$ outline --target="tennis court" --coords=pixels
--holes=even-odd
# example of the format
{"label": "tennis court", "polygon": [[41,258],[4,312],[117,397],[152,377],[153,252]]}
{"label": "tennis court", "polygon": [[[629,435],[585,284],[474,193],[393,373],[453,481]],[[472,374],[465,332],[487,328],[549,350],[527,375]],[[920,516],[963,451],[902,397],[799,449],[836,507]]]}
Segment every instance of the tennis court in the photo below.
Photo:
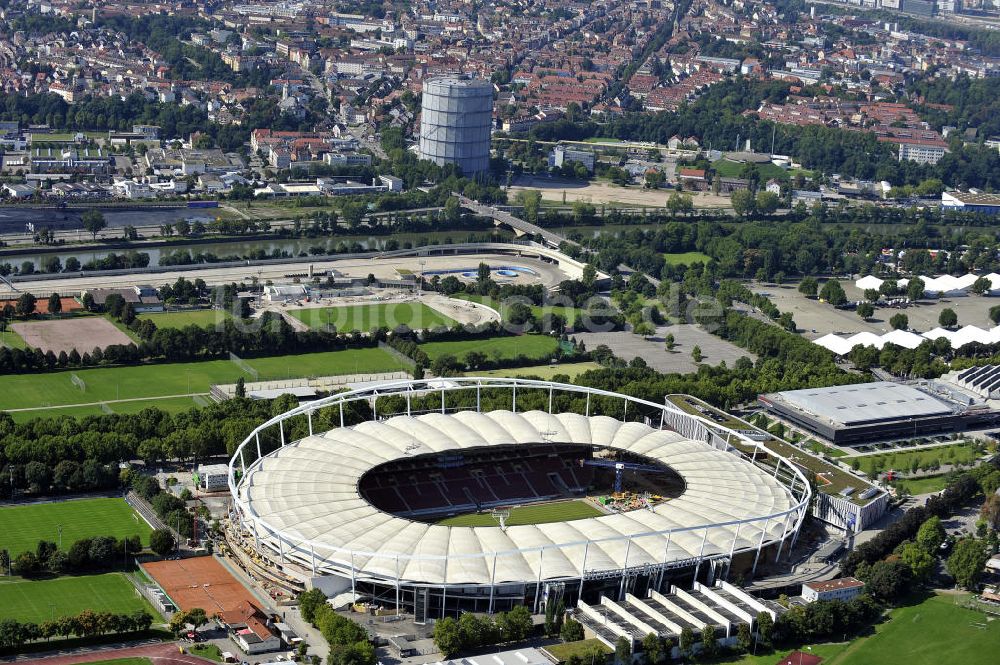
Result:
{"label": "tennis court", "polygon": [[186,559],[161,561],[142,564],[143,569],[183,611],[202,607],[208,616],[236,609],[244,601],[259,605],[250,592],[211,555]]}

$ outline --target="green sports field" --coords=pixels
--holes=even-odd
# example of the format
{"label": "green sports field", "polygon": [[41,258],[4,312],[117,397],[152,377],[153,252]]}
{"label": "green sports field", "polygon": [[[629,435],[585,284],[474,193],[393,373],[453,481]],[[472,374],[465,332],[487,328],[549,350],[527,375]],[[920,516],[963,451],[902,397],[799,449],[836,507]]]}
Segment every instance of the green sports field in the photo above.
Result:
{"label": "green sports field", "polygon": [[[553,314],[561,316],[565,318],[567,326],[575,326],[578,317],[582,315],[582,310],[578,308],[566,306],[538,306],[532,305],[531,308],[533,314],[536,319],[541,319],[547,314]],[[453,295],[453,298],[465,300],[482,304],[493,309],[505,315],[504,309],[500,301],[487,296],[462,293]]]}
{"label": "green sports field", "polygon": [[[250,382],[255,378],[228,360],[209,361],[70,370],[28,375],[9,375],[4,377],[4,390],[0,391],[0,410],[34,408],[47,406],[89,404],[120,399],[186,395],[209,392],[211,384],[234,383],[240,376]],[[400,371],[400,362],[377,347],[253,359],[246,360],[249,366],[258,371],[260,380]],[[70,381],[74,373],[85,382],[86,390],[82,390]]]}
{"label": "green sports field", "polygon": [[423,303],[413,302],[401,302],[399,303],[378,303],[341,307],[309,308],[288,310],[288,314],[308,325],[310,328],[319,329],[331,325],[341,332],[357,331],[368,332],[384,326],[393,329],[401,325],[405,325],[415,330],[455,325],[455,321]]}
{"label": "green sports field", "polygon": [[223,310],[200,310],[182,311],[142,314],[138,318],[152,321],[159,328],[181,328],[191,325],[201,327],[218,324],[233,318],[229,311]]}
{"label": "green sports field", "polygon": [[[605,514],[588,502],[583,500],[572,500],[551,503],[523,506],[512,509],[511,514],[505,523],[511,526],[560,522],[601,516]],[[437,524],[445,526],[468,527],[482,527],[499,526],[495,518],[488,512],[459,515],[442,520]]]}
{"label": "green sports field", "polygon": [[128,613],[149,608],[148,604],[138,595],[130,582],[118,573],[73,577],[62,577],[49,580],[0,582],[0,619],[37,622],[78,614],[84,610],[107,611],[118,613]]}
{"label": "green sports field", "polygon": [[0,507],[0,549],[7,549],[13,557],[26,550],[34,551],[38,541],[43,539],[59,543],[59,526],[62,525],[62,547],[67,551],[74,541],[82,538],[103,535],[119,537],[140,535],[146,544],[151,530],[148,524],[136,515],[124,500],[119,498],[94,498]]}
{"label": "green sports field", "polygon": [[460,359],[467,353],[471,351],[477,351],[485,353],[488,358],[513,358],[522,355],[530,359],[544,359],[550,356],[558,346],[558,339],[542,335],[523,335],[440,342],[430,342],[422,344],[420,348],[424,350],[432,361],[441,356],[450,354]]}
{"label": "green sports field", "polygon": [[76,418],[91,416],[105,415],[109,413],[137,413],[147,408],[156,408],[169,413],[178,413],[203,406],[211,401],[209,397],[201,395],[199,396],[190,396],[159,398],[89,404],[81,406],[57,407],[50,407],[21,411],[14,411],[9,413],[15,422],[22,423],[39,417],[50,418],[65,416]]}

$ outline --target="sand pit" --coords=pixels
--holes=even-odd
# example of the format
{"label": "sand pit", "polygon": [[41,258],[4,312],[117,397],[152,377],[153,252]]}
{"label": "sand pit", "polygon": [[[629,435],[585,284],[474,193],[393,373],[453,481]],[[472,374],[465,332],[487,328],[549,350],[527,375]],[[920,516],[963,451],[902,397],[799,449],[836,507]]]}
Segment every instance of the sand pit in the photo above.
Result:
{"label": "sand pit", "polygon": [[74,349],[81,354],[92,351],[98,347],[103,349],[111,345],[125,345],[133,343],[133,340],[107,320],[100,317],[82,317],[45,321],[34,321],[13,323],[11,328],[22,337],[28,346],[46,352],[51,351],[57,355],[61,352],[68,353]]}

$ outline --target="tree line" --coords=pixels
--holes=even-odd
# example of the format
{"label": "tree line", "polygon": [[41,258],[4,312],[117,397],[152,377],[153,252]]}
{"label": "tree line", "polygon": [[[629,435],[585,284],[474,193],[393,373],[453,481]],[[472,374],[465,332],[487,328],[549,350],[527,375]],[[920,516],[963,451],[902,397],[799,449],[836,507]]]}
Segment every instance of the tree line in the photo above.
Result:
{"label": "tree line", "polygon": [[83,574],[116,568],[118,564],[125,563],[129,556],[138,554],[144,549],[139,535],[118,539],[112,536],[96,536],[77,540],[66,550],[60,549],[55,542],[40,540],[34,551],[25,551],[15,555],[5,550],[0,551],[0,568],[9,569],[13,574],[28,578],[46,576],[72,574]]}
{"label": "tree line", "polygon": [[85,610],[79,614],[41,622],[22,622],[12,619],[0,620],[0,651],[15,652],[28,643],[40,640],[49,640],[55,637],[68,638],[72,636],[85,637],[92,637],[110,634],[120,634],[141,633],[149,630],[154,620],[153,616],[144,610],[128,613],[96,612],[92,610]]}
{"label": "tree line", "polygon": [[320,590],[315,588],[298,594],[299,608],[303,619],[318,629],[330,646],[330,653],[325,662],[331,665],[375,665],[376,661],[375,649],[365,629],[358,623],[336,613],[326,601],[326,595]]}

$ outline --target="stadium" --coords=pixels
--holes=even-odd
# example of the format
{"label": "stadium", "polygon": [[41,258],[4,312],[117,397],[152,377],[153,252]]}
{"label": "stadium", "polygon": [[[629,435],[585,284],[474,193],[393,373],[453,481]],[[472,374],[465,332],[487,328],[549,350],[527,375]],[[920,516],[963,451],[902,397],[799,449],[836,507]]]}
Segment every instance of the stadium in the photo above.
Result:
{"label": "stadium", "polygon": [[561,598],[568,606],[605,595],[612,597],[727,577],[731,571],[753,574],[759,563],[789,554],[812,496],[804,470],[739,433],[672,406],[581,386],[521,379],[468,377],[393,382],[346,392],[304,404],[257,427],[236,450],[229,464],[229,486],[233,501],[229,532],[229,546],[266,579],[286,588],[318,587],[339,603],[368,602],[390,612],[412,613],[416,622],[465,611],[493,612],[524,604],[538,612],[548,602]]}

